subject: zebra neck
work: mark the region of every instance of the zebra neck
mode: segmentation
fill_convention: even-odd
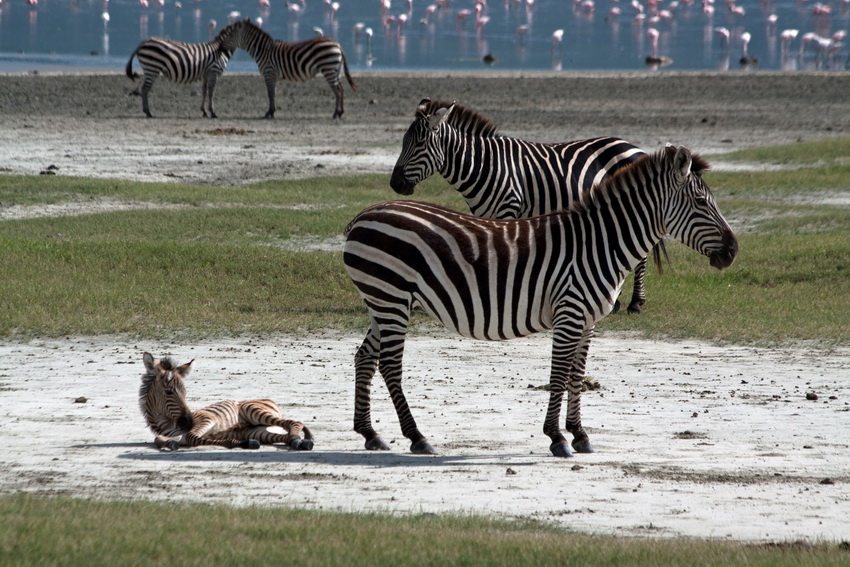
[[[465,199],[473,215],[488,218],[515,218],[520,216],[521,203],[515,201],[522,198],[522,193],[510,194],[510,186],[506,183],[505,164],[501,163],[499,153],[490,138],[466,134],[453,128],[448,128],[441,138],[442,150],[444,157],[440,173]],[[510,214],[505,214],[504,208],[510,209]]]
[[[254,61],[258,62],[261,55],[271,53],[274,41],[269,35],[259,34],[255,37],[247,38],[242,37],[241,45],[237,46],[247,51]]]
[[[593,192],[590,201],[585,203],[588,223],[597,227],[596,234],[606,235],[613,263],[627,273],[633,271],[640,262],[665,235],[666,231],[660,212],[660,203],[642,190],[634,189],[624,189],[610,192]]]

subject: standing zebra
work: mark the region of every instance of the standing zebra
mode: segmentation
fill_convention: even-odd
[[[358,87],[350,75],[345,55],[339,43],[331,38],[322,36],[295,43],[291,43],[273,39],[270,35],[247,18],[229,25],[226,29],[233,32],[237,47],[245,50],[251,55],[264,79],[267,89],[269,106],[264,118],[274,118],[276,83],[278,78],[293,81],[305,82],[320,74],[324,76],[335,96],[335,110],[332,118],[341,117],[344,112],[344,92],[340,78],[342,71],[353,91]]]
[[[504,340],[553,329],[549,403],[543,430],[551,439],[550,451],[556,456],[569,457],[572,453],[558,425],[564,391],[569,393],[565,428],[573,434],[572,448],[579,452],[592,452],[590,441],[581,424],[580,402],[586,359],[596,323],[610,312],[627,274],[666,233],[708,257],[712,266],[722,269],[731,265],[737,253],[737,241],[701,176],[709,164],[685,148],[667,147],[615,172],[573,208],[527,219],[509,220],[484,219],[417,201],[393,201],[365,209],[347,227],[343,261],[368,310],[371,325],[355,357],[355,395],[354,430],[365,436],[367,449],[389,449],[372,426],[370,406],[371,381],[379,367],[397,412],[403,434],[412,441],[412,453],[434,454],[434,449],[418,429],[402,390],[402,362],[405,338],[412,310],[421,309],[462,336],[485,340]]]
[[[173,451],[182,446],[194,447],[202,445],[215,445],[230,448],[258,449],[261,444],[285,443],[292,449],[311,450],[314,444],[311,432],[300,422],[284,419],[276,403],[267,399],[240,401],[227,400],[218,402],[199,410],[191,411],[186,401],[186,391],[184,380],[191,370],[192,362],[177,366],[171,358],[157,360],[148,352],[142,354],[146,372],[142,376],[139,398],[140,408],[149,427],[155,435],[155,445],[161,449]],[[272,431],[272,427],[284,429],[285,434]]]
[[[144,81],[141,88],[143,111],[147,117],[154,118],[149,109],[148,95],[160,73],[178,85],[203,80],[203,92],[201,110],[204,117],[217,118],[213,105],[214,92],[217,79],[223,72],[235,49],[230,37],[231,31],[225,28],[210,42],[194,44],[156,37],[149,38],[141,43],[131,55],[124,71],[129,79],[134,80],[140,76],[132,70],[133,57],[137,57],[144,74]],[[208,99],[209,115],[206,107]]]
[[[390,184],[397,193],[410,196],[419,182],[438,171],[464,197],[473,215],[486,218],[503,219],[527,218],[567,208],[584,192],[614,173],[617,169],[635,161],[646,153],[622,138],[604,137],[559,143],[538,143],[499,135],[493,123],[475,111],[456,104],[425,98],[418,104],[414,120],[404,137],[401,152],[393,171]],[[645,302],[645,281],[646,261],[640,261],[635,270],[633,293],[628,308],[628,313],[638,313]],[[662,241],[654,251],[657,268],[661,271],[661,254],[664,250]]]

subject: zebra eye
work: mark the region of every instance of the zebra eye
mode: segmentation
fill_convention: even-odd
[[[695,199],[696,204],[700,206],[704,206],[707,204],[707,200],[706,196],[698,195]]]

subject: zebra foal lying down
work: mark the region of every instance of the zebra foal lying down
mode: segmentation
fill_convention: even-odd
[[[586,359],[596,323],[610,312],[627,275],[666,233],[708,257],[711,265],[721,270],[733,264],[739,245],[700,174],[709,166],[686,148],[667,147],[620,169],[592,190],[573,208],[527,219],[499,220],[480,218],[430,204],[413,201],[392,201],[365,209],[347,227],[343,258],[347,271],[366,305],[371,325],[355,357],[355,396],[354,429],[365,437],[367,450],[389,449],[372,426],[370,394],[373,375],[379,368],[397,412],[402,432],[410,440],[413,453],[431,454],[435,451],[415,423],[402,389],[402,360],[409,321],[413,310],[422,309],[449,329],[464,336],[484,340],[506,340],[550,329],[553,333],[549,404],[542,431],[551,438],[550,451],[556,456],[571,457],[570,448],[558,425],[564,393],[568,394],[566,430],[573,434],[572,448],[581,453],[594,451],[581,422],[580,400],[584,379]]]
[[[311,432],[301,422],[284,419],[276,403],[267,399],[240,401],[227,400],[218,402],[199,410],[192,411],[186,401],[186,390],[184,380],[191,370],[192,361],[179,366],[170,358],[157,360],[147,351],[142,355],[146,372],[142,376],[139,398],[140,408],[150,429],[155,435],[155,444],[160,449],[174,451],[180,446],[189,447],[204,445],[215,445],[230,448],[258,449],[261,444],[287,444],[291,449],[310,450],[314,444]],[[271,428],[279,428],[287,433],[276,432]]]

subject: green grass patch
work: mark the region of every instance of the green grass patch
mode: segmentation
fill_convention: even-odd
[[[268,182],[231,188],[42,176],[0,176],[0,204],[21,206],[74,205],[81,214],[90,202],[143,203],[152,208],[0,221],[0,259],[6,268],[0,284],[0,336],[126,333],[153,337],[177,333],[195,337],[244,333],[303,332],[325,328],[360,332],[367,326],[365,310],[343,269],[340,251],[344,227],[363,207],[395,197],[384,175]],[[722,159],[803,165],[804,169],[707,173],[706,178],[740,237],[740,256],[734,265],[723,273],[712,269],[704,258],[678,244],[670,244],[672,263],[663,276],[650,274],[647,283],[648,302],[641,316],[614,315],[601,322],[600,329],[637,331],[648,336],[675,336],[743,342],[810,340],[841,343],[850,339],[842,314],[850,312],[848,286],[850,219],[847,205],[823,203],[821,197],[847,191],[850,180],[850,138],[736,152]],[[438,175],[423,183],[414,197],[466,210],[465,202]]]
[[[338,514],[283,508],[234,508],[216,505],[137,502],[97,502],[64,498],[47,498],[18,495],[0,496],[0,563],[7,565],[119,566],[128,565],[206,565],[391,566],[522,566],[526,565],[656,567],[689,565],[726,567],[732,565],[783,567],[820,567],[846,565],[850,552],[835,544],[808,544],[756,545],[683,539],[669,540],[578,535],[533,522],[504,522],[469,516],[393,516],[374,514]]]

